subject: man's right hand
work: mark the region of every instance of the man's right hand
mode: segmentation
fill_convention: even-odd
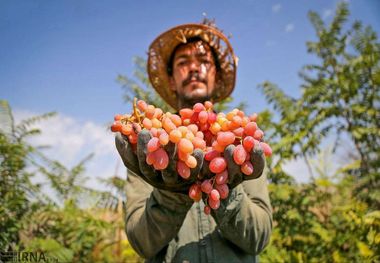
[[[169,164],[167,168],[161,171],[155,169],[146,163],[147,148],[147,144],[151,138],[149,131],[143,130],[138,134],[137,150],[137,154],[134,153],[132,148],[126,137],[118,133],[115,138],[116,147],[126,167],[155,188],[176,192],[187,193],[190,186],[195,182],[203,163],[203,152],[197,148],[193,154],[197,161],[197,165],[193,170],[192,168],[190,177],[186,180],[179,176],[176,168],[178,159],[176,145],[170,142],[165,148],[169,156]]]

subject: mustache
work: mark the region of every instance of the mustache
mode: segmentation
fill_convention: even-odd
[[[195,79],[196,81],[201,82],[207,85],[207,80],[206,78],[202,78],[199,74],[199,73],[194,72],[196,73],[189,73],[188,77],[182,82],[182,85],[183,87],[187,85],[192,81]]]

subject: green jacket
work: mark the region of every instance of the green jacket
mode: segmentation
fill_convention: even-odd
[[[266,172],[258,179],[246,181],[230,191],[229,197],[221,202],[219,210],[212,211],[211,215],[205,215],[203,211],[204,202],[195,203],[186,195],[157,189],[152,187],[136,175],[129,171],[127,180],[126,225],[126,232],[130,243],[137,253],[150,262],[253,262],[257,262],[257,256],[268,243],[272,228],[272,212],[268,194]]]

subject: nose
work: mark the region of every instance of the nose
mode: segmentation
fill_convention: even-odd
[[[199,69],[200,65],[196,60],[192,60],[190,63],[189,68],[190,72],[199,72]]]

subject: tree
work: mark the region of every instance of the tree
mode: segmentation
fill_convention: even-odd
[[[336,14],[331,24],[326,26],[318,14],[310,12],[309,17],[316,31],[317,41],[307,43],[308,52],[317,56],[319,63],[304,66],[300,74],[303,81],[300,98],[296,99],[288,95],[276,85],[267,81],[259,86],[275,112],[267,110],[259,115],[263,118],[260,123],[265,131],[274,152],[274,156],[270,161],[271,182],[270,189],[272,204],[274,208],[274,231],[270,245],[261,257],[264,262],[373,262],[379,261],[380,225],[379,196],[379,123],[380,119],[379,102],[380,47],[375,32],[369,27],[364,28],[360,22],[355,22],[345,31],[345,24],[349,15],[347,3],[342,3],[337,6]],[[354,146],[348,154],[352,159],[350,163],[339,169],[333,177],[326,174],[327,168],[315,164],[314,158],[322,152],[322,142],[333,139],[333,154],[345,136],[349,138]],[[298,184],[291,180],[281,167],[287,161],[299,158],[305,160],[312,176],[310,183]],[[332,161],[331,154],[325,155],[323,159]],[[275,117],[279,117],[279,121],[274,121]]]
[[[48,159],[42,152],[40,147],[28,144],[27,137],[41,133],[39,129],[31,128],[36,122],[47,119],[55,114],[50,113],[26,119],[16,125],[11,108],[6,101],[0,100],[0,196],[1,200],[0,213],[0,251],[24,252],[22,251],[43,252],[50,258],[56,258],[60,262],[116,262],[130,261],[137,262],[142,261],[133,251],[125,237],[122,213],[122,202],[109,191],[100,192],[84,186],[86,179],[83,174],[86,165],[92,155],[87,157],[72,168],[68,169],[58,161]],[[54,202],[50,196],[44,195],[39,185],[31,181],[37,172],[29,172],[31,167],[39,169],[37,171],[46,176],[50,187],[54,191],[60,202]]]
[[[27,172],[26,168],[39,147],[34,147],[26,142],[26,138],[40,133],[40,130],[30,128],[34,123],[50,117],[55,113],[49,113],[23,120],[16,126],[12,111],[7,101],[0,99],[0,197],[2,205],[0,207],[0,229],[2,229],[0,237],[0,251],[6,251],[14,249],[17,245],[19,240],[17,233],[21,226],[20,223],[21,219],[34,205],[33,200],[37,202],[41,201],[39,189],[39,185],[35,185],[31,181],[33,174]]]
[[[379,191],[372,191],[379,188],[380,164],[379,154],[380,140],[380,44],[375,33],[370,26],[365,27],[357,20],[349,29],[344,30],[345,23],[349,15],[347,3],[340,3],[337,8],[336,14],[331,24],[326,26],[318,14],[314,12],[309,12],[309,17],[315,29],[318,39],[314,42],[307,42],[308,52],[317,56],[319,63],[304,66],[300,74],[303,81],[301,88],[302,96],[298,99],[288,96],[274,84],[266,82],[259,86],[268,101],[282,118],[278,123],[272,125],[273,137],[276,141],[274,149],[279,156],[280,163],[293,157],[297,158],[302,157],[310,165],[308,160],[318,152],[322,141],[335,135],[335,150],[345,135],[351,140],[354,146],[352,153],[356,165],[349,166],[347,171],[357,179],[356,193],[374,209],[380,209],[380,198]]]

